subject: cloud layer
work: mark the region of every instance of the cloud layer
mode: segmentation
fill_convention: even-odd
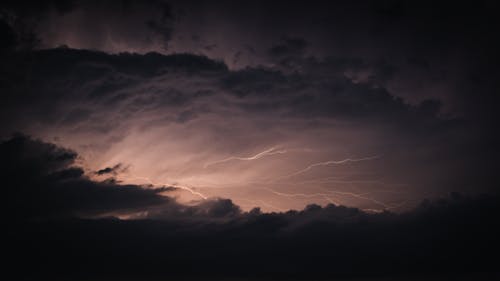
[[[499,279],[497,264],[499,199],[497,169],[499,135],[498,130],[499,23],[496,4],[490,0],[464,4],[429,1],[354,1],[342,2],[310,1],[149,1],[7,0],[0,5],[0,175],[4,194],[4,274],[11,280],[381,280]]]
[[[268,211],[302,208],[309,203],[336,203],[376,210],[410,207],[423,198],[453,191],[478,192],[493,189],[490,151],[496,137],[484,119],[443,117],[440,113],[441,101],[427,100],[416,105],[410,105],[380,84],[385,74],[382,66],[361,60],[331,57],[326,59],[308,58],[294,61],[296,69],[260,66],[231,71],[223,62],[191,54],[162,55],[157,53],[112,55],[101,52],[61,48],[30,52],[29,57],[22,53],[11,53],[5,58],[2,71],[8,79],[3,83],[2,134],[5,138],[18,130],[72,148],[81,155],[79,161],[88,175],[122,164],[116,178],[128,183],[178,186],[183,188],[185,201],[214,196],[231,198],[246,210],[258,205]],[[367,80],[358,76],[365,69],[379,69]],[[282,44],[300,44],[286,37]],[[369,161],[342,161],[365,158]],[[271,148],[274,152],[260,155]],[[305,173],[296,173],[308,167]]]
[[[494,196],[466,197],[456,193],[444,200],[422,202],[413,212],[397,215],[392,213],[368,214],[357,209],[331,205],[324,207],[310,205],[302,211],[291,211],[284,213],[263,214],[257,209],[244,213],[228,199],[214,199],[190,206],[180,204],[168,195],[172,188],[152,189],[147,186],[122,185],[112,181],[96,182],[82,176],[82,170],[71,165],[76,156],[74,152],[24,136],[17,136],[0,144],[3,186],[7,201],[5,212],[7,272],[15,280],[30,280],[34,278],[49,278],[53,280],[102,280],[156,280],[160,279],[189,280],[221,278],[309,280],[339,278],[409,278],[417,276],[443,276],[453,278],[493,277],[496,271],[495,260],[490,257],[499,251],[498,230],[499,198]],[[129,214],[129,220],[119,220],[111,216]],[[30,270],[21,270],[20,266],[27,266]]]

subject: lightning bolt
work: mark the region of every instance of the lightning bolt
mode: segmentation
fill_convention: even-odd
[[[408,200],[406,200],[401,203],[394,205],[390,205],[376,199],[366,196],[375,193],[384,193],[399,194],[403,194],[407,193],[403,191],[385,190],[377,190],[368,192],[360,193],[359,194],[351,192],[334,190],[329,190],[322,188],[325,192],[343,195],[347,195],[360,199],[371,201],[371,202],[384,207],[385,210],[395,209],[400,207],[406,204]]]
[[[352,192],[336,191],[328,191],[325,193],[313,193],[309,194],[301,193],[289,193],[279,192],[275,190],[268,188],[263,188],[277,195],[287,197],[302,197],[306,198],[321,197],[328,201],[337,205],[343,205],[338,202],[336,202],[331,198],[332,194],[345,195],[360,199],[369,201],[388,210],[400,207],[401,206],[392,206],[371,197],[367,197],[371,192],[364,193],[358,194]]]
[[[146,177],[138,176],[134,176],[130,177],[126,177],[130,179],[135,179],[144,180],[148,182],[150,184],[154,186],[171,186],[175,188],[181,189],[187,191],[193,195],[197,196],[203,199],[204,200],[208,199],[208,197],[201,193],[189,187],[175,184],[153,182],[150,178]]]
[[[214,165],[234,160],[247,161],[256,160],[261,158],[265,156],[268,156],[278,154],[282,154],[287,153],[287,150],[279,150],[278,151],[276,147],[271,147],[271,148],[249,157],[236,157],[234,156],[212,162],[207,163],[204,165],[204,169],[212,165]]]
[[[341,160],[331,160],[324,162],[315,163],[311,164],[305,168],[295,172],[291,174],[286,175],[280,178],[287,178],[300,174],[304,173],[314,168],[315,167],[321,166],[336,165],[343,164],[351,162],[357,162],[373,160],[381,157],[377,155],[368,157],[360,158],[348,158]]]
[[[354,193],[350,192],[336,191],[328,191],[328,193],[338,194],[343,195],[347,195],[356,198],[369,201],[383,207],[385,209],[391,208],[392,206],[370,197],[366,197],[366,195],[368,195],[372,193],[370,192],[359,194]]]
[[[264,189],[267,190],[270,192],[280,196],[287,197],[302,197],[306,198],[321,197],[326,200],[336,205],[343,205],[336,201],[331,198],[331,194],[321,193],[308,194],[300,193],[296,193],[290,194],[292,193],[287,193],[279,192],[275,190],[267,188]]]
[[[357,184],[378,184],[384,186],[407,186],[410,184],[404,183],[395,183],[387,182],[380,180],[343,180],[336,177],[327,177],[329,178],[324,178],[309,180],[298,182],[297,183],[297,184],[326,183],[336,183]]]

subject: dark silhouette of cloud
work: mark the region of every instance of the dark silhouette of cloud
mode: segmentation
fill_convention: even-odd
[[[111,167],[107,167],[99,170],[95,172],[98,175],[106,175],[110,174],[115,175],[123,169],[126,169],[126,167],[124,168],[122,164],[119,163]]]
[[[13,1],[7,0],[2,3],[0,10],[3,22],[5,21],[14,33],[14,42],[8,48],[27,50],[35,48],[49,46],[53,47],[60,46],[77,45],[86,42],[94,47],[102,47],[102,39],[112,36],[114,41],[127,41],[134,37],[137,41],[139,46],[155,45],[160,50],[168,49],[168,45],[171,40],[175,19],[172,7],[168,2],[159,0],[135,1],[127,1],[115,0],[103,2],[96,1],[60,0],[49,0],[35,1],[29,0]],[[57,21],[62,17],[72,18],[82,14],[88,14],[93,13],[93,19],[85,23],[87,32],[80,34],[76,42],[59,42],[54,46],[51,40],[45,40],[46,23],[57,29],[56,34],[66,26]],[[108,34],[105,29],[113,31]],[[129,17],[132,13],[135,17]]]
[[[286,37],[282,39],[282,43],[274,46],[271,48],[269,50],[270,55],[279,57],[294,56],[298,56],[303,55],[304,52],[307,46],[307,41],[301,38],[294,38]]]
[[[131,210],[165,203],[169,201],[157,193],[163,190],[146,190],[138,186],[128,185],[121,186],[111,181],[106,182],[95,182],[88,179],[80,168],[72,166],[77,155],[72,151],[68,150],[24,136],[20,135],[1,143],[0,147],[2,159],[1,171],[4,182],[6,197],[11,199],[6,203],[6,209],[12,212],[10,219],[27,218],[68,217],[77,215],[84,216],[92,216],[120,210]]]
[[[160,195],[177,189],[169,186],[158,187],[121,184],[112,178],[102,181],[93,181],[85,175],[82,169],[73,164],[78,155],[72,151],[22,135],[17,136],[0,143],[0,155],[3,160],[0,167],[4,184],[7,188],[6,195],[10,200],[6,205],[7,210],[13,211],[9,219],[24,220],[55,218],[82,217],[92,218],[105,216],[128,215],[145,218],[178,219],[182,217],[207,218],[233,218],[241,214],[241,210],[228,199],[214,199],[206,200],[195,206],[190,206],[179,204],[172,197]],[[108,175],[123,166],[120,164],[97,171],[97,175]]]
[[[498,232],[499,197],[495,196],[468,197],[454,192],[449,198],[424,202],[413,211],[399,215],[390,213],[368,214],[354,208],[331,205],[325,207],[311,205],[301,211],[263,214],[257,209],[244,213],[228,199],[213,199],[191,206],[185,206],[168,197],[160,196],[158,190],[110,182],[94,182],[82,175],[79,169],[71,166],[76,156],[74,152],[24,136],[18,135],[0,144],[2,181],[7,202],[4,206],[7,246],[4,253],[8,256],[6,274],[13,274],[15,280],[29,280],[39,278],[82,280],[86,279],[129,280],[240,278],[252,280],[282,279],[381,278],[409,278],[413,276],[443,276],[447,278],[463,278],[471,276],[497,276],[498,272],[493,256],[499,251]],[[129,220],[120,220],[95,216],[125,210],[146,213]],[[19,270],[26,266],[30,270]]]
[[[84,103],[93,102],[105,106],[116,104],[127,100],[131,102],[125,111],[135,111],[140,107],[164,107],[173,106],[183,109],[216,90],[220,92],[217,98],[223,98],[225,92],[244,98],[234,104],[250,112],[272,112],[309,118],[324,117],[349,119],[363,117],[368,121],[400,122],[405,126],[413,119],[426,119],[437,124],[444,122],[438,118],[440,101],[430,100],[424,101],[423,105],[433,104],[436,108],[432,110],[411,106],[385,89],[369,81],[361,82],[354,81],[344,75],[351,68],[360,68],[358,61],[328,59],[324,61],[310,60],[302,62],[304,67],[311,70],[303,73],[285,73],[276,69],[260,67],[243,69],[238,71],[229,71],[224,63],[201,56],[182,54],[166,56],[154,53],[144,55],[130,54],[110,55],[98,52],[67,49],[55,49],[34,52],[35,60],[26,70],[37,74],[22,82],[33,86],[21,93],[6,89],[5,95],[11,107],[22,106],[21,101],[27,97],[42,104],[45,98],[57,99],[61,103],[70,103],[71,92],[84,91],[78,98]],[[190,77],[206,84],[196,89],[193,84],[181,89],[174,84],[168,84],[170,89],[159,89],[163,85],[150,80],[172,77],[176,75]],[[59,115],[66,117],[62,122],[72,124],[91,119],[97,109],[77,108]],[[158,93],[151,96],[139,94],[143,86],[151,88]],[[10,69],[20,62],[21,57],[6,58]],[[179,115],[178,120],[186,120],[186,112],[195,112],[188,110]],[[65,110],[71,106],[64,106],[60,108],[50,108],[56,111]],[[45,118],[52,121],[49,113],[43,111]],[[53,80],[55,82],[48,89],[46,82]],[[126,89],[139,87],[135,93]]]

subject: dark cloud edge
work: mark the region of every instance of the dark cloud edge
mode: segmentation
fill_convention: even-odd
[[[254,280],[330,280],[334,278],[404,278],[418,276],[442,276],[460,279],[465,276],[499,276],[494,257],[500,249],[497,237],[499,233],[500,198],[496,195],[470,197],[456,193],[445,199],[424,201],[417,209],[401,214],[386,212],[379,214],[367,214],[355,208],[330,205],[325,207],[310,205],[301,211],[262,214],[257,208],[245,214],[228,199],[208,200],[196,206],[184,206],[167,197],[159,196],[158,192],[131,185],[121,185],[113,181],[94,182],[84,177],[81,170],[72,166],[77,153],[22,135],[18,135],[0,144],[2,183],[7,200],[5,217],[8,264],[6,274],[12,274],[12,280],[29,280],[49,278],[53,280],[153,280],[165,279],[184,280],[203,280],[235,278]],[[111,216],[98,218],[101,213],[147,209],[153,214],[137,220],[120,220]]]
[[[29,98],[37,101],[42,96],[47,95],[56,100],[64,99],[67,88],[52,87],[48,90],[43,83],[51,78],[58,77],[70,85],[85,85],[104,77],[112,77],[117,74],[124,74],[130,78],[117,84],[103,84],[88,95],[87,99],[98,99],[105,104],[112,100],[106,91],[118,90],[133,86],[135,82],[170,73],[182,73],[188,76],[209,78],[217,90],[229,93],[242,101],[239,105],[244,112],[259,114],[266,112],[272,114],[278,113],[285,117],[309,119],[333,118],[348,119],[355,121],[364,120],[378,124],[386,123],[401,130],[411,126],[412,130],[421,131],[425,129],[438,130],[457,127],[465,121],[458,118],[440,115],[442,104],[439,100],[427,99],[416,105],[409,104],[383,87],[382,80],[387,78],[375,76],[363,83],[352,81],[342,72],[351,68],[370,67],[379,67],[355,58],[341,58],[329,57],[322,59],[311,57],[297,59],[298,67],[266,66],[259,65],[237,70],[230,70],[225,62],[200,55],[188,53],[179,53],[166,55],[152,52],[144,54],[129,53],[109,54],[101,51],[64,48],[33,50],[27,52],[6,51],[1,54],[5,62],[0,71],[6,78],[2,87],[5,92],[6,104],[15,107],[22,99]],[[167,102],[174,106],[176,102],[185,105],[204,95],[197,94],[182,96]],[[327,75],[318,74],[318,71],[326,71]],[[32,92],[30,87],[35,87],[36,91]]]

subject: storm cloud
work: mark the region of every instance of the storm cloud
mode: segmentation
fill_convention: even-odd
[[[489,191],[493,190],[490,158],[484,155],[496,137],[489,124],[481,119],[445,116],[441,114],[442,101],[429,99],[413,106],[382,86],[386,71],[383,65],[357,59],[336,58],[296,60],[302,67],[300,71],[291,71],[277,67],[249,67],[239,70],[230,70],[224,62],[197,55],[187,54],[163,55],[158,53],[138,54],[107,54],[102,52],[59,48],[31,52],[30,57],[16,52],[5,58],[2,71],[8,78],[3,84],[2,133],[4,137],[18,130],[49,141],[56,141],[77,151],[85,162],[83,168],[88,171],[99,171],[119,164],[125,166],[116,177],[129,183],[142,184],[188,185],[209,196],[230,197],[247,210],[260,205],[259,200],[273,197],[285,199],[282,205],[269,203],[263,208],[274,211],[303,207],[318,200],[374,209],[392,208],[401,205],[412,206],[427,196],[440,196],[452,191],[470,192]],[[374,157],[372,161],[355,162],[335,166],[336,173],[332,175],[330,165],[320,166],[297,176],[288,177],[314,163]],[[232,160],[257,154],[272,147],[281,152],[255,161]],[[376,70],[368,80],[352,75],[364,69]],[[371,193],[369,197],[350,195],[354,189],[360,190],[354,194]],[[280,193],[303,194],[307,196],[284,196]]]
[[[4,195],[6,273],[17,280],[375,280],[499,279],[494,257],[498,252],[499,181],[497,176],[498,134],[499,19],[495,1],[467,3],[424,1],[198,1],[129,0],[95,1],[15,1],[0,3],[0,173]]]
[[[170,186],[157,187],[121,184],[112,177],[99,181],[92,180],[85,176],[83,170],[74,163],[78,155],[72,151],[22,135],[17,135],[5,141],[0,144],[0,154],[2,159],[1,168],[5,196],[9,199],[4,206],[9,213],[9,220],[39,220],[75,218],[94,218],[111,216],[141,218],[177,219],[181,217],[190,218],[212,218],[235,217],[241,214],[241,210],[228,199],[211,199],[194,206],[183,205],[176,202],[174,198],[167,195],[176,189]],[[101,172],[101,176],[109,173]]]
[[[170,188],[152,189],[147,186],[123,185],[113,181],[96,182],[84,177],[78,168],[71,166],[76,155],[71,151],[24,136],[16,136],[0,144],[2,160],[2,175],[8,219],[5,223],[9,274],[16,280],[29,280],[36,278],[67,279],[80,280],[94,278],[137,280],[219,278],[291,279],[296,280],[375,276],[390,278],[435,275],[457,278],[467,278],[475,276],[494,277],[495,263],[490,257],[498,251],[498,197],[486,196],[470,197],[455,193],[445,199],[424,201],[413,211],[403,214],[390,213],[368,214],[358,209],[332,205],[325,206],[309,205],[304,210],[263,214],[258,208],[244,213],[228,199],[211,199],[189,206],[178,203],[168,195]],[[132,210],[136,215],[120,221],[114,215],[130,214]],[[17,270],[24,264],[30,264],[30,270]]]

